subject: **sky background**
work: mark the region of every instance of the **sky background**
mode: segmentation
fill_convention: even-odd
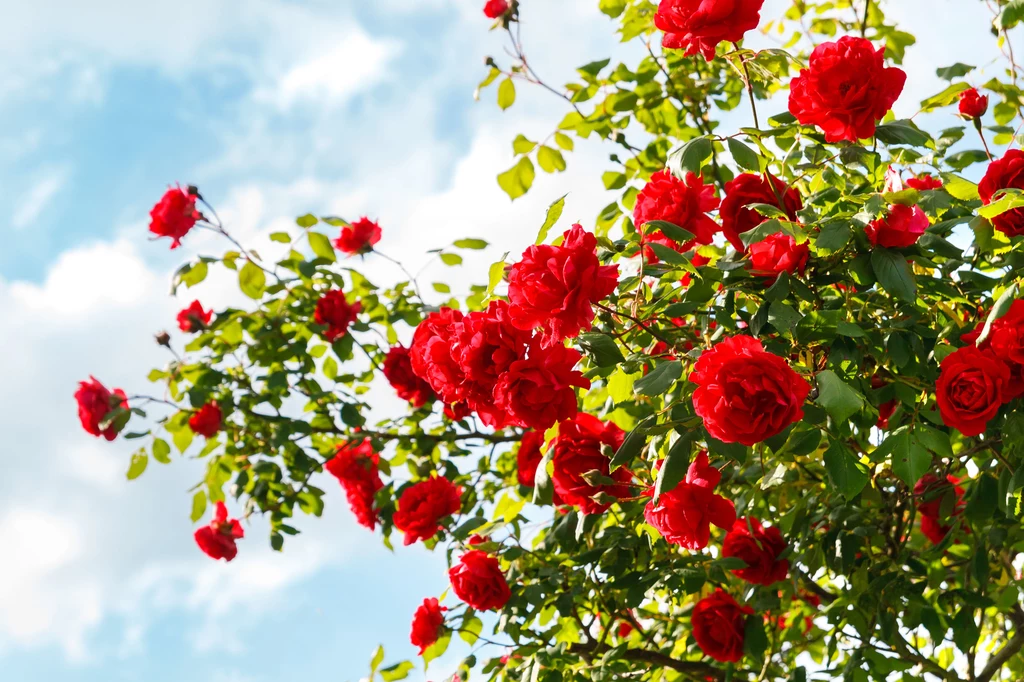
[[[194,461],[152,467],[135,483],[124,480],[132,443],[93,440],[79,429],[72,398],[76,382],[93,373],[106,384],[145,393],[145,375],[168,360],[152,340],[194,296],[217,308],[237,299],[230,278],[218,274],[177,300],[168,296],[170,273],[187,256],[222,253],[226,246],[193,234],[177,252],[147,238],[148,210],[171,182],[196,183],[241,241],[263,248],[265,235],[306,212],[379,218],[385,234],[379,248],[418,269],[426,250],[472,235],[494,244],[461,272],[430,270],[425,278],[483,282],[487,264],[532,242],[549,202],[570,190],[563,225],[576,218],[587,227],[608,199],[597,180],[611,149],[579,143],[565,174],[539,176],[529,195],[511,204],[493,179],[512,163],[511,139],[518,133],[543,139],[566,112],[565,102],[520,85],[517,105],[504,114],[493,104],[493,87],[476,103],[472,92],[485,73],[484,54],[501,55],[503,41],[480,12],[483,0],[288,1],[180,0],[172,6],[126,0],[38,1],[5,5],[0,30],[0,267],[0,372],[8,389],[0,394],[0,466],[0,678],[17,682],[147,681],[240,682],[310,679],[355,680],[364,675],[374,646],[382,641],[391,662],[415,656],[407,634],[415,606],[447,587],[442,555],[430,555],[419,545],[389,553],[371,533],[357,526],[333,484],[323,519],[300,518],[301,536],[288,541],[284,554],[270,552],[264,527],[255,522],[231,565],[209,561],[193,544],[187,490],[201,475]],[[905,68],[912,74],[896,112],[911,115],[921,99],[941,89],[933,68],[958,60],[983,66],[998,55],[976,0],[901,0],[891,9],[921,41],[909,50]],[[523,38],[532,65],[552,84],[570,81],[574,67],[606,56],[635,54],[636,47],[621,47],[594,0],[523,0]],[[465,650],[457,645],[425,678],[441,681]],[[378,283],[400,276],[387,263],[371,258],[364,267]],[[761,22],[778,15],[785,2],[768,0]],[[782,103],[762,104],[762,118],[782,110]]]

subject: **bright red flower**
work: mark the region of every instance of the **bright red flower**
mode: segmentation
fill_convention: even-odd
[[[611,293],[617,285],[618,269],[616,265],[600,266],[596,253],[597,238],[577,224],[566,232],[561,247],[543,244],[528,247],[520,260],[510,269],[508,297],[513,324],[524,330],[543,329],[542,342],[547,346],[559,344],[563,339],[574,337],[580,332],[591,329],[594,315],[593,306]]]
[[[617,626],[616,633],[620,639],[624,639],[628,637],[633,631],[633,626],[630,622],[626,621],[620,621]]]
[[[616,498],[628,497],[632,474],[627,468],[621,467],[609,474],[610,460],[604,449],[615,452],[622,444],[626,434],[612,422],[602,422],[591,414],[579,413],[572,419],[561,423],[554,445],[552,482],[555,492],[565,504],[579,507],[583,514],[603,513],[611,505],[591,499],[600,492]],[[597,471],[600,476],[610,478],[615,481],[615,485],[587,481],[585,475],[591,471]]]
[[[1024,189],[1024,151],[1017,149],[1009,149],[1002,158],[991,162],[978,186],[978,193],[984,204],[992,203],[994,195],[1001,189]],[[1024,208],[1013,208],[992,218],[991,222],[995,228],[1010,237],[1024,234]]]
[[[1010,308],[1005,315],[993,322],[989,336],[981,346],[981,350],[989,350],[996,357],[1008,366],[1010,373],[1010,378],[1004,398],[1004,402],[1024,395],[1024,301],[1018,299],[1013,301]],[[975,330],[960,337],[963,341],[974,344],[979,336],[984,326],[984,322],[979,322]]]
[[[460,511],[462,489],[441,476],[434,475],[430,478],[412,485],[404,490],[398,501],[398,508],[393,517],[394,526],[405,533],[404,544],[409,545],[419,540],[426,540],[434,536],[442,527],[440,522],[444,517],[456,514]]]
[[[767,586],[785,579],[788,574],[789,560],[777,558],[787,549],[787,544],[777,526],[765,528],[757,518],[737,518],[723,541],[722,550],[722,557],[736,557],[746,562],[747,568],[734,570],[733,573],[741,579],[754,584]]]
[[[371,530],[375,528],[377,514],[374,508],[375,494],[384,486],[378,471],[379,455],[373,449],[371,441],[367,438],[357,442],[351,442],[340,445],[332,458],[325,463],[324,469],[337,478],[344,490],[351,510],[359,524]]]
[[[705,213],[717,209],[720,203],[716,195],[714,185],[705,185],[702,178],[689,171],[681,181],[666,169],[654,173],[651,178],[637,196],[633,214],[633,221],[638,230],[643,229],[643,225],[651,221],[665,221],[692,233],[700,244],[711,244],[719,226]],[[693,241],[679,244],[656,229],[644,230],[642,241],[661,243],[683,253],[693,247]],[[657,262],[649,256],[645,258],[650,262]]]
[[[941,180],[927,173],[909,178],[905,183],[907,187],[922,191],[940,189],[943,185]]]
[[[1006,400],[1010,376],[1008,367],[989,351],[981,351],[973,345],[958,349],[944,358],[940,365],[940,374],[936,384],[936,399],[944,425],[958,429],[964,436],[976,436],[984,431],[988,423],[997,413],[1000,407]]]
[[[951,474],[941,478],[930,471],[920,478],[915,485],[913,492],[918,512],[924,516],[929,516],[936,519],[959,515],[963,509],[964,488],[959,485],[961,479]],[[942,507],[948,502],[949,513],[942,514]]]
[[[419,648],[419,655],[423,655],[427,648],[437,641],[444,629],[444,613],[448,609],[440,605],[436,598],[428,598],[418,607],[413,617],[410,638],[411,643]]]
[[[693,394],[693,405],[708,431],[713,437],[724,442],[737,442],[750,446],[773,436],[803,417],[803,404],[811,388],[809,383],[789,367],[785,360],[764,350],[760,341],[748,336],[733,336],[722,341],[703,353],[696,363],[688,380],[698,385]]]
[[[959,99],[958,110],[960,115],[968,119],[974,119],[979,118],[987,112],[988,106],[988,97],[979,93],[975,88],[970,88],[959,93]]]
[[[879,417],[876,423],[876,427],[883,430],[887,430],[889,425],[889,420],[897,408],[899,401],[895,399],[883,403],[879,407]],[[870,385],[874,389],[878,389],[883,387],[887,384],[882,377],[877,374],[872,376]]]
[[[190,429],[195,433],[203,436],[208,439],[213,437],[221,430],[223,419],[222,411],[216,402],[212,401],[201,406],[190,418],[188,422]]]
[[[358,301],[349,304],[343,291],[336,289],[324,293],[315,306],[314,323],[328,327],[322,334],[323,338],[329,342],[333,342],[346,334],[349,326],[356,320],[362,304]]]
[[[400,345],[390,348],[383,361],[382,372],[396,392],[399,398],[406,400],[417,408],[434,400],[435,396],[429,384],[413,372],[409,349]]]
[[[770,205],[783,210],[791,222],[797,221],[797,213],[803,206],[798,192],[770,173],[762,175],[744,173],[736,177],[725,185],[725,197],[722,201],[719,212],[722,223],[722,231],[734,248],[741,252],[745,248],[739,235],[752,229],[769,219],[752,208],[746,208],[747,205],[758,203]]]
[[[465,377],[455,357],[455,341],[463,316],[460,311],[445,307],[436,312],[430,314],[417,326],[410,349],[411,362],[414,373],[427,382],[437,395],[447,404],[460,403],[464,397],[462,387]]]
[[[717,45],[721,42],[739,42],[747,32],[758,27],[763,0],[661,0],[655,18],[656,27],[665,32],[662,42],[664,48],[686,50],[685,55],[691,56],[700,52],[708,62],[714,59]]]
[[[749,250],[750,259],[748,268],[751,274],[755,276],[765,278],[767,283],[773,283],[783,271],[792,274],[803,274],[809,258],[809,248],[806,243],[798,244],[792,236],[780,232],[770,235],[759,242],[750,245]]]
[[[543,431],[557,423],[577,415],[577,400],[575,388],[590,388],[590,382],[575,367],[581,358],[580,353],[572,348],[557,345],[547,348],[533,348],[528,358],[514,361],[501,377],[493,392],[494,404],[506,413],[511,423]]]
[[[659,531],[667,542],[692,550],[703,549],[709,543],[711,523],[723,529],[730,529],[736,521],[735,505],[713,491],[722,478],[719,470],[710,466],[706,452],[702,450],[688,468],[686,478],[670,491],[663,492],[655,504],[653,500],[647,504],[644,512],[647,523]]]
[[[694,637],[700,649],[707,655],[720,662],[738,662],[743,658],[746,621],[748,616],[754,613],[753,609],[739,605],[732,596],[718,588],[713,594],[700,600],[695,606],[691,615],[691,625]]]
[[[865,233],[873,245],[889,248],[905,248],[914,245],[929,227],[929,220],[926,214],[917,206],[908,206],[900,204],[890,205],[887,215],[873,221],[866,226]]]
[[[160,200],[150,211],[151,222],[148,230],[158,237],[168,237],[172,239],[171,250],[181,245],[181,240],[194,226],[197,221],[203,219],[203,215],[196,207],[197,196],[190,188],[186,189],[177,186],[168,189]]]
[[[487,310],[468,314],[454,328],[455,349],[452,354],[457,361],[464,378],[460,391],[470,408],[477,413],[486,424],[495,428],[502,428],[509,419],[506,409],[496,395],[496,386],[503,378],[514,363],[525,361],[527,345],[532,337],[529,333],[515,327],[510,319],[508,303],[501,300],[491,301]]]
[[[471,607],[479,611],[497,611],[507,603],[511,596],[511,591],[497,559],[480,550],[472,550],[462,555],[460,562],[449,570],[449,579],[456,596]]]
[[[101,425],[111,412],[119,407],[128,409],[126,395],[120,388],[111,391],[93,377],[87,381],[82,381],[74,395],[78,408],[78,413],[81,425],[86,432],[97,437],[101,436],[111,442],[119,435],[115,425],[111,424],[101,429]]]
[[[451,421],[460,421],[468,416],[471,411],[465,403],[454,403],[452,404],[445,404],[443,410],[445,417]]]
[[[349,225],[343,226],[339,236],[333,243],[337,249],[347,254],[362,254],[373,250],[373,246],[381,239],[381,229],[378,223],[370,220],[365,216]]]
[[[808,68],[802,70],[790,85],[789,110],[801,124],[819,127],[824,132],[827,143],[848,140],[853,142],[874,136],[877,121],[884,117],[902,92],[907,74],[899,68],[884,66],[884,47],[875,48],[870,41],[860,37],[844,36],[837,41],[820,43],[810,55]]]
[[[528,487],[534,487],[537,468],[543,457],[541,449],[544,444],[544,431],[530,431],[524,433],[517,452],[517,479],[520,485]]]
[[[209,324],[212,318],[213,312],[204,310],[200,302],[195,299],[189,306],[178,313],[177,320],[179,328],[182,332],[189,333],[203,331]]]
[[[496,19],[504,15],[509,10],[509,3],[505,0],[488,0],[484,6],[483,11],[486,17],[492,19]]]
[[[229,562],[234,559],[237,554],[237,548],[236,541],[244,537],[244,530],[237,519],[228,519],[228,513],[224,502],[216,502],[215,515],[211,523],[196,530],[194,536],[196,543],[203,552],[215,560],[223,559]]]

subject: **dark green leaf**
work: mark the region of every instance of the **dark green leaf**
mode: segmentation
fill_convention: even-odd
[[[885,290],[899,300],[912,303],[916,297],[916,282],[905,257],[898,252],[882,248],[875,248],[871,254],[871,266],[878,281]]]
[[[831,481],[833,485],[845,498],[850,499],[859,494],[868,481],[868,476],[859,463],[845,446],[838,442],[832,442],[824,455],[823,459]]]
[[[865,399],[861,394],[846,383],[832,370],[824,370],[815,375],[819,393],[816,402],[823,407],[836,422],[843,423],[851,416],[862,409],[865,403]]]
[[[636,380],[633,387],[635,393],[639,395],[658,396],[665,394],[681,377],[682,371],[682,363],[677,360],[658,362],[653,369],[644,376]]]

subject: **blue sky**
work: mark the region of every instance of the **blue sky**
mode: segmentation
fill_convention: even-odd
[[[565,216],[588,224],[608,200],[596,179],[610,150],[580,143],[564,175],[539,177],[529,196],[510,204],[493,179],[512,162],[510,142],[517,132],[542,139],[565,112],[565,104],[543,92],[520,88],[516,106],[502,115],[488,90],[479,104],[471,94],[484,73],[483,55],[502,53],[501,38],[481,15],[482,0],[285,1],[182,0],[169,7],[123,0],[39,0],[5,7],[0,33],[0,281],[0,369],[9,389],[0,395],[0,425],[8,445],[0,451],[0,543],[6,558],[0,582],[0,668],[3,679],[24,682],[134,681],[257,682],[303,678],[357,680],[377,643],[384,642],[390,661],[413,657],[408,624],[418,602],[446,588],[443,559],[416,547],[387,552],[373,535],[354,525],[340,495],[330,497],[324,519],[302,519],[303,535],[289,542],[283,555],[270,552],[263,527],[254,523],[235,563],[217,565],[199,554],[191,540],[187,490],[200,474],[190,461],[152,468],[131,485],[123,479],[131,444],[99,442],[80,432],[71,398],[76,381],[90,374],[133,392],[146,390],[144,375],[167,360],[151,340],[196,293],[209,306],[237,301],[230,279],[217,273],[187,300],[167,297],[170,274],[183,257],[225,250],[204,237],[190,237],[177,253],[146,239],[147,211],[170,182],[197,183],[239,237],[254,245],[304,212],[379,217],[384,230],[383,251],[418,265],[425,250],[464,236],[483,236],[495,245],[462,270],[435,274],[461,284],[482,280],[488,263],[531,242],[550,201],[571,189]],[[594,0],[524,0],[524,41],[534,66],[552,83],[568,81],[575,66],[622,51]],[[979,3],[947,0],[939,24],[931,1],[899,0],[911,31],[934,36],[909,52],[907,70],[918,74],[901,100],[912,114],[916,101],[939,90],[933,68],[946,63],[952,37],[983,65],[997,53],[975,18]],[[386,263],[370,260],[365,268],[381,282],[397,276]],[[453,668],[448,659],[427,676],[436,681]],[[784,1],[768,1],[763,17],[776,17]],[[381,395],[381,411],[394,405]]]

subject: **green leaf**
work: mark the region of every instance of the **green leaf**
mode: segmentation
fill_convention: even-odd
[[[622,444],[615,453],[611,460],[609,467],[613,470],[621,466],[626,465],[634,461],[647,442],[647,425],[646,420],[641,422],[631,431],[626,436]]]
[[[489,245],[488,242],[482,239],[472,238],[457,239],[453,244],[455,247],[470,250],[480,250],[484,249]]]
[[[497,176],[498,184],[513,201],[524,195],[531,187],[535,177],[535,170],[532,161],[524,155],[513,167]]]
[[[672,446],[666,455],[657,476],[654,494],[655,503],[662,493],[671,491],[684,479],[690,463],[690,458],[693,442],[690,438],[680,437]]]
[[[311,249],[316,256],[323,258],[332,263],[336,261],[336,257],[335,250],[328,237],[322,233],[310,231],[308,234],[308,238]]]
[[[613,18],[620,16],[625,9],[627,4],[627,0],[599,0],[598,8],[601,12]]]
[[[655,220],[644,224],[644,230],[656,229],[661,232],[666,236],[681,244],[695,239],[695,235],[688,231],[672,223],[660,220]]]
[[[197,522],[204,516],[207,505],[207,495],[203,490],[199,490],[194,495],[192,501],[190,518],[193,523]]]
[[[442,656],[447,650],[450,640],[450,633],[445,633],[432,645],[426,649],[423,655],[424,667],[426,668],[430,662]]]
[[[542,144],[537,153],[537,160],[542,170],[548,173],[561,172],[565,170],[567,166],[563,156],[560,151]]]
[[[780,331],[785,332],[791,331],[796,324],[800,322],[803,317],[797,310],[792,307],[778,301],[774,301],[770,303],[768,310],[768,321]]]
[[[951,195],[960,200],[967,201],[980,199],[977,184],[956,175],[949,173],[945,173],[941,175],[943,182],[943,189]]]
[[[562,195],[561,197],[550,204],[547,210],[545,220],[538,233],[535,244],[542,244],[547,238],[549,231],[557,222],[563,212],[565,201],[567,195]]]
[[[936,69],[936,75],[943,80],[951,81],[956,78],[962,77],[966,75],[975,68],[975,67],[957,62],[950,66]]]
[[[891,435],[887,441],[892,440],[892,444],[887,448],[890,454],[893,471],[909,488],[913,488],[916,483],[929,469],[933,459],[932,455],[908,429]]]
[[[967,83],[960,82],[951,84],[941,92],[921,102],[922,111],[928,111],[949,105],[958,99],[959,93],[971,88]]]
[[[447,294],[452,292],[450,286],[444,283],[434,282],[432,284],[432,288],[439,293]]]
[[[208,273],[208,266],[206,261],[201,260],[194,264],[185,264],[178,272],[178,279],[189,288],[190,288],[204,281]]]
[[[865,403],[864,397],[857,391],[844,382],[833,370],[825,370],[818,373],[816,377],[819,393],[816,402],[823,407],[836,422],[843,423],[851,416],[862,409]]]
[[[822,227],[815,241],[816,249],[834,252],[839,250],[846,246],[851,236],[851,230],[849,224],[842,222],[830,222]]]
[[[299,226],[303,228],[307,228],[311,227],[315,225],[319,222],[317,217],[308,213],[304,215],[297,218],[295,222]]]
[[[998,507],[998,483],[996,479],[987,473],[982,473],[972,487],[972,492],[964,511],[966,517],[975,523],[984,523],[990,520]]]
[[[148,463],[148,456],[144,450],[140,450],[131,456],[130,463],[127,473],[127,480],[133,480],[139,477],[146,470]]]
[[[385,654],[383,647],[384,646],[378,645],[371,659],[370,666],[370,680],[372,681],[373,677],[383,661]]]
[[[530,140],[521,134],[519,134],[513,141],[513,150],[516,155],[527,154],[530,152],[536,147],[537,143]]]
[[[409,661],[403,661],[399,663],[380,670],[380,675],[384,682],[394,682],[405,679],[414,668],[414,664]]]
[[[502,260],[491,264],[488,271],[488,296],[491,296],[497,286],[503,279],[506,264],[503,258]]]
[[[554,136],[554,140],[559,147],[567,151],[572,151],[574,148],[574,143],[572,139],[566,135],[560,132],[556,132]]]
[[[905,257],[896,251],[883,248],[875,248],[871,254],[871,265],[878,281],[885,290],[899,300],[912,303],[916,297],[916,283]]]
[[[444,264],[450,266],[455,266],[463,264],[463,259],[460,255],[452,253],[442,252],[444,253],[439,254],[439,257]]]
[[[161,464],[166,464],[170,463],[170,446],[164,439],[155,439],[152,446],[152,454],[154,459]]]
[[[760,157],[749,147],[735,138],[729,138],[727,143],[730,152],[733,158],[740,167],[758,173],[761,171],[760,164]]]
[[[764,621],[761,615],[757,614],[753,614],[748,616],[746,620],[743,647],[744,645],[744,653],[756,662],[763,661],[765,652],[768,647],[768,641],[764,626]]]
[[[993,324],[1008,313],[1014,301],[1017,297],[1019,290],[1017,283],[1013,283],[1010,287],[1005,290],[993,306],[986,320],[982,331],[978,337],[976,343],[977,347],[981,347],[988,338],[991,332]]]
[[[699,174],[705,163],[712,157],[714,148],[711,140],[706,137],[698,137],[686,143],[680,148],[669,155],[669,169],[678,177],[682,177],[687,171]]]
[[[653,369],[634,383],[633,390],[637,395],[658,396],[665,394],[682,376],[682,363],[678,360],[658,362]]]
[[[537,505],[551,505],[553,498],[553,485],[550,476],[549,469],[552,464],[552,459],[554,451],[553,447],[546,448],[546,450],[536,470],[534,482],[533,503]]]
[[[261,268],[251,261],[247,260],[245,264],[239,272],[239,285],[242,292],[247,296],[255,300],[261,299],[265,290],[266,282],[265,274]]]
[[[868,482],[868,475],[846,447],[834,440],[824,454],[823,459],[832,484],[845,498],[850,499],[858,495]]]
[[[506,110],[514,104],[516,95],[515,85],[511,78],[507,78],[499,84],[497,94],[497,104],[502,110]]]
[[[1000,16],[999,23],[1000,27],[1007,30],[1017,25],[1024,17],[1024,0],[1012,0],[1006,4]]]
[[[592,360],[597,367],[609,367],[614,366],[624,361],[624,357],[614,339],[606,334],[593,332],[580,334],[578,338],[578,343],[580,347]]]
[[[478,617],[474,616],[468,620],[464,620],[459,631],[459,635],[467,644],[472,645],[478,640],[483,628],[483,623]]]
[[[908,120],[900,120],[876,126],[876,136],[878,140],[888,145],[895,145],[904,144],[914,146],[924,146],[932,139],[926,132],[922,131],[912,122]]]

